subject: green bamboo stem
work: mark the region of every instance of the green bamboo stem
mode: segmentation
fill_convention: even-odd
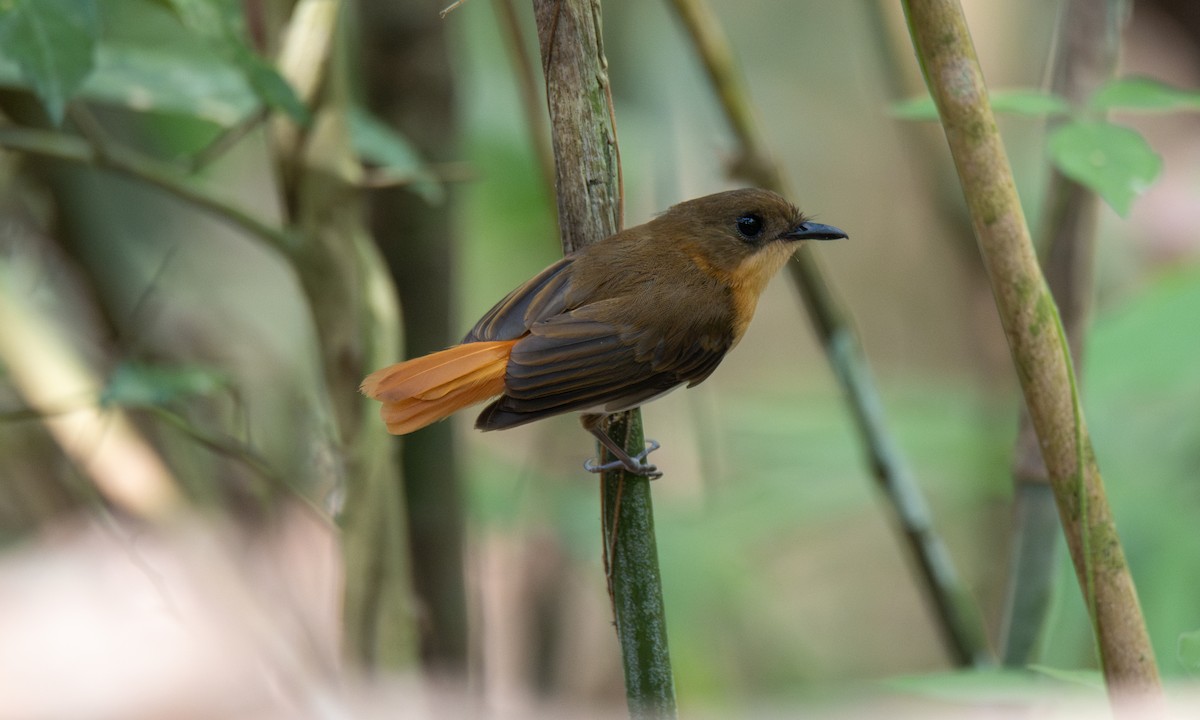
[[[1111,698],[1141,695],[1161,698],[1161,683],[1132,580],[1110,510],[1080,404],[1070,355],[1059,314],[1039,267],[963,12],[957,0],[905,0],[904,6],[914,47],[932,97],[935,101],[966,198],[973,225],[1034,428],[1038,436],[1070,552],[1095,631],[1100,660]]]
[[[974,600],[960,578],[948,550],[933,527],[931,513],[915,477],[886,422],[879,394],[848,310],[833,289],[815,254],[804,245],[788,268],[849,405],[871,469],[897,520],[921,577],[923,588],[935,608],[935,617],[946,648],[958,665],[987,665],[993,663],[982,620]],[[701,61],[740,149],[732,169],[733,173],[761,187],[794,197],[784,174],[765,147],[753,109],[724,32],[705,0],[670,0]]]
[[[1053,494],[1048,491],[1049,478],[1028,412],[1021,412],[1014,456],[1014,521],[1009,578],[1000,636],[1001,654],[1005,665],[1022,666],[1031,661],[1048,614],[1057,563],[1057,523]],[[1077,372],[1082,359],[1083,339],[1092,299],[1092,271],[1097,198],[1092,192],[1051,167],[1044,205],[1042,230],[1047,282],[1058,306]],[[1120,29],[1126,15],[1126,0],[1069,0],[1061,7],[1050,90],[1078,106],[1115,73],[1120,47]]]
[[[606,477],[601,487],[602,536],[609,593],[613,605],[625,674],[627,698],[632,718],[672,718],[676,716],[675,698],[655,540],[650,484],[646,478],[616,471],[613,478]],[[612,438],[624,438],[624,447],[633,453],[643,447],[644,438],[640,413],[619,416],[608,424],[607,430]],[[613,459],[605,452],[604,461]]]
[[[609,236],[621,228],[621,176],[612,103],[601,36],[599,0],[533,0],[547,93],[554,155],[559,220],[564,252],[569,252]],[[648,480],[617,471],[602,474],[603,542],[618,637],[621,647],[628,705],[632,718],[674,718],[676,711]],[[636,410],[612,417],[605,426],[611,437],[624,437],[626,449],[635,454],[643,448],[640,412]]]

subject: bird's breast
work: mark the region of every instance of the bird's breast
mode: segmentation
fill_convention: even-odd
[[[791,257],[795,248],[793,244],[784,242],[774,242],[745,257],[734,269],[723,268],[710,261],[703,252],[696,250],[688,253],[695,268],[716,281],[716,285],[724,291],[730,305],[732,340],[731,348],[739,342],[754,315],[759,298],[771,279]]]

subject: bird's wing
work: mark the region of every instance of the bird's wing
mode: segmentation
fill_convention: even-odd
[[[513,291],[487,312],[466,335],[462,342],[513,340],[525,334],[533,323],[557,315],[566,309],[565,297],[573,258],[569,256],[561,259]]]
[[[484,430],[507,428],[570,411],[589,410],[612,412],[636,406],[685,383],[696,384],[708,376],[722,359],[731,342],[717,333],[693,335],[685,342],[664,338],[648,343],[644,334],[619,330],[616,325],[598,319],[626,300],[618,298],[595,303],[532,324],[529,335],[521,339],[513,348],[506,371],[504,394],[481,413],[475,427]]]

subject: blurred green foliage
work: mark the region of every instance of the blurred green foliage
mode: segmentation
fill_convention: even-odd
[[[994,112],[1037,117],[1050,117],[1066,115],[1071,111],[1069,103],[1061,97],[1038,90],[1028,89],[996,89],[989,91],[989,100]],[[925,95],[898,102],[893,104],[891,111],[895,117],[906,120],[936,121],[940,118],[931,96]]]
[[[1200,92],[1179,89],[1157,80],[1141,77],[1114,79],[1101,87],[1088,99],[1085,109],[1074,110],[1064,98],[1034,89],[997,90],[988,93],[994,112],[1041,117],[1072,117],[1053,130],[1047,140],[1047,154],[1052,163],[1068,177],[1096,192],[1120,215],[1127,216],[1135,199],[1143,194],[1158,177],[1162,169],[1162,160],[1141,134],[1131,128],[1094,119],[1093,114],[1111,111],[1157,112],[1200,109]],[[938,116],[931,97],[923,96],[893,104],[892,111],[896,117],[907,120],[937,120]]]
[[[99,13],[95,0],[12,0],[0,6],[0,45],[6,58],[19,67],[22,75],[32,86],[42,100],[52,121],[61,124],[66,104],[92,70],[97,37],[100,26]]]
[[[1181,89],[1152,78],[1134,76],[1115,79],[1102,87],[1090,97],[1088,102],[1090,109],[1098,111],[1111,110],[1145,112],[1159,112],[1200,109],[1200,92]]]
[[[205,397],[229,388],[230,379],[222,372],[214,368],[179,366],[157,366],[134,362],[121,362],[110,377],[99,399],[100,406],[150,407],[163,406],[195,396]]]
[[[1128,215],[1135,199],[1142,194],[1159,175],[1162,168],[1162,160],[1139,133],[1129,128],[1107,122],[1087,121],[1074,121],[1057,128],[1048,139],[1048,151],[1056,166],[1068,177],[1090,188],[1106,200],[1115,211],[1122,215]]]

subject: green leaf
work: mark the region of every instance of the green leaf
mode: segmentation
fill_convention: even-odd
[[[1162,161],[1140,134],[1130,128],[1106,122],[1092,121],[1075,121],[1063,125],[1054,131],[1048,141],[1048,149],[1052,162],[1066,175],[1096,192],[1120,215],[1127,216],[1134,199],[1145,191],[1161,172]]]
[[[1131,77],[1113,80],[1098,89],[1090,98],[1089,104],[1092,109],[1102,111],[1113,109],[1155,112],[1189,109],[1200,109],[1200,91],[1183,90],[1150,78],[1138,77]]]
[[[229,378],[214,369],[199,367],[149,365],[131,362],[125,362],[118,365],[101,395],[100,402],[101,406],[152,407],[161,407],[178,398],[193,396],[209,396],[229,386]]]
[[[260,100],[270,108],[284,112],[300,125],[307,126],[311,120],[311,114],[287,81],[272,64],[249,47],[243,38],[244,32],[239,4],[233,0],[170,0],[170,5],[185,26],[207,40],[212,47],[240,69]]]
[[[298,124],[306,127],[311,121],[311,114],[288,82],[276,69],[273,65],[246,46],[240,43],[232,47],[232,59],[242,70],[259,97],[268,107],[285,112]]]
[[[1071,109],[1069,104],[1063,97],[1030,89],[1014,89],[1010,90],[998,90],[990,93],[990,100],[994,112],[1039,117],[1047,117],[1068,115]]]
[[[1063,682],[1070,685],[1075,685],[1092,690],[1105,691],[1105,681],[1101,672],[1096,670],[1065,669],[1035,664],[1028,666],[1029,670]]]
[[[439,203],[444,196],[444,190],[418,153],[407,140],[393,128],[360,106],[351,105],[348,111],[348,120],[352,144],[361,161],[378,166],[383,174],[393,181],[411,184],[413,190],[431,204]]]
[[[1003,703],[1025,701],[1046,694],[1058,694],[1069,689],[1094,688],[1090,682],[1079,682],[1081,673],[1069,671],[1048,671],[1040,668],[1030,668],[1036,672],[1013,668],[996,668],[983,671],[954,671],[888,678],[882,682],[889,688],[917,696],[938,699],[943,701],[976,703],[981,702]]]
[[[96,40],[99,33],[99,21],[96,0],[0,0],[0,52],[19,66],[23,76],[31,85],[54,123],[61,123],[67,103],[93,69]]]
[[[1183,633],[1179,636],[1177,646],[1177,658],[1187,671],[1193,675],[1200,674],[1200,630]]]
[[[938,113],[935,104],[930,96],[926,95],[893,103],[890,113],[894,118],[913,121],[926,121],[939,119]]]
[[[1031,89],[1008,89],[989,92],[989,99],[994,112],[1037,117],[1064,116],[1070,113],[1069,103],[1062,97]],[[901,119],[912,120],[938,120],[938,115],[935,105],[929,96],[908,99],[892,106],[892,115]]]
[[[158,3],[171,9],[184,25],[211,41],[223,41],[231,37],[236,38],[241,19],[240,8],[235,0],[163,0]]]
[[[261,106],[258,97],[243,73],[233,64],[211,54],[201,54],[186,49],[103,43],[98,49],[96,69],[79,91],[80,96],[89,100],[123,106],[137,111],[185,114],[226,127],[234,126]]]
[[[227,128],[237,124],[261,107],[262,103],[240,68],[211,52],[197,52],[195,48],[172,46],[152,47],[121,42],[102,42],[96,47],[96,67],[75,94],[78,98],[91,102],[118,106],[141,112],[171,113],[189,116]],[[0,87],[25,87],[19,67],[0,56]]]

